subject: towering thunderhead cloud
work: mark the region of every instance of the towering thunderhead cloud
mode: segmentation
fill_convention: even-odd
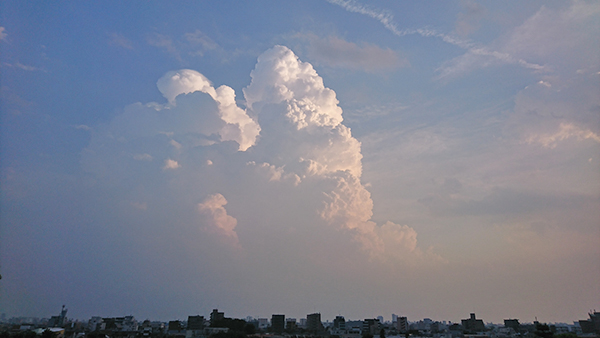
[[[152,182],[168,181],[168,188],[161,188],[161,194],[172,194],[171,202],[186,196],[184,203],[196,198],[195,211],[204,227],[220,230],[205,232],[226,237],[228,242],[244,247],[244,237],[239,237],[235,229],[252,225],[249,216],[235,207],[250,201],[240,196],[257,196],[259,187],[252,184],[259,176],[268,177],[267,186],[286,185],[285,194],[298,201],[309,199],[315,215],[323,226],[333,226],[340,231],[350,234],[371,257],[404,259],[423,255],[416,245],[416,233],[412,228],[388,222],[380,226],[371,221],[373,204],[370,194],[361,183],[362,167],[361,144],[342,123],[343,117],[334,91],[324,86],[323,81],[309,63],[301,62],[291,50],[282,46],[276,46],[261,55],[251,75],[252,82],[244,91],[246,110],[236,104],[234,90],[224,85],[215,89],[207,78],[198,72],[186,69],[168,73],[156,83],[169,103],[137,104],[130,106],[108,126],[96,132],[84,156],[84,162],[98,174],[99,168],[122,168],[102,172],[112,176],[122,174],[144,186],[146,191]],[[140,170],[140,165],[152,167],[148,175],[130,176],[126,172]],[[142,197],[131,196],[133,205],[148,205]],[[254,213],[266,215],[273,211],[265,208]],[[263,198],[282,192],[261,192]],[[230,142],[237,142],[237,151],[231,151]],[[225,209],[226,203],[229,208],[238,209],[237,214]]]

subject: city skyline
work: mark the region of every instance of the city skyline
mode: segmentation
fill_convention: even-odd
[[[477,318],[475,313],[470,313],[468,318],[462,318],[458,320],[451,320],[425,317],[409,319],[401,314],[392,313],[388,317],[379,315],[377,316],[365,316],[358,318],[347,318],[341,313],[329,318],[322,317],[320,312],[309,313],[302,316],[291,316],[281,313],[274,313],[268,316],[254,316],[248,315],[237,318],[230,316],[226,312],[216,308],[200,313],[189,314],[183,318],[172,318],[159,320],[154,318],[148,318],[140,319],[136,318],[134,314],[110,315],[94,315],[89,318],[79,318],[67,316],[68,309],[63,305],[62,310],[59,315],[55,316],[40,317],[38,316],[29,317],[15,316],[8,319],[3,312],[0,322],[6,323],[11,320],[17,322],[27,323],[26,318],[37,320],[28,323],[35,324],[44,320],[48,321],[50,327],[63,327],[63,324],[82,321],[84,322],[88,319],[92,321],[96,318],[128,318],[137,322],[146,321],[154,321],[166,323],[173,321],[179,321],[187,323],[190,318],[197,322],[200,319],[204,322],[210,323],[214,321],[219,322],[225,319],[242,319],[248,322],[255,321],[266,320],[270,327],[274,318],[283,319],[284,326],[288,320],[303,325],[303,328],[307,326],[311,316],[318,315],[318,322],[335,326],[336,320],[340,318],[348,322],[360,322],[375,319],[382,323],[386,323],[390,324],[395,323],[401,318],[409,323],[413,324],[423,322],[433,323],[435,322],[447,324],[460,324],[465,325],[465,321],[480,321],[486,325],[506,325],[506,321],[527,325],[537,322],[553,324],[567,324],[576,322],[579,320],[551,322],[538,321],[537,315],[534,321],[530,322],[521,321],[518,318],[508,317],[504,319],[504,323],[487,321],[481,318]],[[598,314],[598,311],[592,310],[588,314]],[[56,325],[53,325],[53,320]]]
[[[0,311],[14,317],[53,312],[63,304],[83,317],[134,313],[143,318],[183,318],[199,309],[226,309],[232,317],[319,313],[330,319],[341,313],[351,318],[397,313],[410,318],[442,318],[459,321],[472,312],[492,323],[508,318],[552,322],[571,321],[600,306],[600,44],[600,3],[596,1],[470,1],[418,2],[339,0],[220,2],[160,1],[70,2],[0,1]]]

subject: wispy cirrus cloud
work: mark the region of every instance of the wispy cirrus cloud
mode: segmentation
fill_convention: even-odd
[[[575,139],[579,141],[590,140],[600,143],[600,135],[597,134],[588,129],[581,128],[571,123],[561,123],[558,131],[551,133],[537,134],[529,136],[526,141],[529,145],[535,143],[551,149],[556,148],[559,142],[571,139]]]
[[[84,124],[80,125],[77,125],[73,126],[75,129],[88,131],[92,130],[92,128],[86,125],[82,125]]]
[[[127,49],[131,50],[134,49],[133,44],[129,39],[122,34],[114,32],[109,34],[109,43],[112,45],[121,47]]]
[[[308,56],[317,62],[328,66],[340,68],[345,68],[370,72],[376,72],[386,70],[391,70],[408,66],[409,64],[408,59],[401,57],[396,51],[367,43],[358,44],[350,42],[335,36],[331,36],[324,38],[320,38],[312,33],[303,37],[309,40],[308,52]]]
[[[0,41],[2,41],[6,39],[8,35],[5,31],[6,31],[5,27],[0,26]]]
[[[201,57],[210,51],[217,51],[222,52],[222,48],[208,35],[200,30],[194,30],[196,31],[186,33],[178,37],[174,37],[170,35],[157,32],[147,38],[147,43],[152,46],[160,48],[164,50],[178,61],[183,62],[186,57]]]
[[[10,63],[5,62],[1,64],[6,67],[20,69],[26,71],[31,71],[29,72],[37,71],[46,72],[46,70],[42,68],[32,66],[24,64],[20,62]]]
[[[180,62],[183,61],[182,59],[180,50],[176,46],[174,40],[169,36],[164,34],[156,33],[146,39],[149,45],[163,49]]]
[[[463,74],[476,69],[501,64],[512,64],[536,71],[555,73],[557,72],[598,69],[597,56],[600,52],[600,48],[595,41],[600,31],[597,18],[600,13],[600,5],[594,2],[574,1],[566,9],[553,9],[542,7],[520,25],[512,30],[507,38],[492,42],[497,46],[493,49],[489,47],[473,46],[468,49],[467,53],[446,62],[438,70],[438,79],[449,78]],[[535,64],[525,60],[536,60]],[[573,54],[574,49],[579,51]]]
[[[478,57],[489,58],[493,59],[497,63],[504,63],[515,64],[529,69],[540,70],[544,69],[544,66],[528,62],[526,60],[517,58],[506,52],[491,49],[469,40],[467,40],[429,28],[407,29],[399,29],[391,12],[374,8],[360,3],[354,0],[326,0],[329,2],[339,6],[350,12],[357,13],[368,16],[378,21],[387,29],[395,35],[399,37],[416,34],[425,37],[429,37],[438,38],[447,43],[459,47],[468,51],[468,54]],[[455,60],[458,65],[451,64],[437,69],[441,74],[438,79],[452,75],[469,68],[473,63],[472,59],[467,59],[468,67]],[[479,64],[488,65],[492,63],[487,63],[479,62]]]
[[[463,6],[464,11],[458,14],[457,21],[455,25],[455,32],[462,36],[467,36],[472,33],[478,30],[480,26],[480,22],[485,16],[487,12],[484,6],[472,0],[465,0],[461,1],[462,8]]]
[[[200,30],[196,30],[196,31],[189,33],[184,34],[185,39],[192,45],[199,47],[193,54],[203,56],[206,51],[213,50],[217,49],[219,46],[216,42],[207,35]]]

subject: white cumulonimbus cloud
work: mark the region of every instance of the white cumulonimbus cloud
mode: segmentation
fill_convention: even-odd
[[[240,151],[245,151],[254,144],[260,131],[258,124],[248,116],[244,110],[238,107],[235,101],[235,93],[233,89],[227,86],[223,85],[215,89],[207,78],[199,72],[188,69],[181,69],[183,70],[169,72],[157,81],[157,85],[164,97],[168,99],[170,104],[175,105],[177,95],[192,93],[198,91],[208,94],[217,102],[219,111],[220,118],[226,123],[218,132],[223,141],[232,140],[238,142]]]
[[[129,203],[146,203],[148,210],[185,205],[191,200],[204,199],[196,206],[202,216],[199,221],[209,233],[225,236],[236,247],[244,247],[244,237],[235,229],[238,225],[251,232],[252,225],[271,223],[269,215],[276,212],[281,215],[298,212],[301,205],[308,213],[306,223],[318,218],[317,225],[347,233],[371,258],[403,260],[423,256],[417,245],[415,229],[390,222],[379,225],[372,221],[373,201],[369,192],[361,182],[362,168],[361,144],[343,123],[342,112],[334,91],[324,86],[322,79],[310,64],[302,61],[287,47],[276,46],[259,56],[255,69],[251,73],[251,84],[244,89],[245,110],[236,105],[234,89],[224,85],[215,89],[207,78],[195,71],[187,69],[169,72],[158,81],[157,86],[169,103],[133,104],[106,126],[93,133],[90,145],[83,153],[84,167],[102,177],[110,176],[110,182],[124,180],[146,195],[140,197],[132,190]],[[228,196],[230,205],[236,214],[236,218],[229,215],[224,207],[228,202],[223,195]],[[276,203],[285,210],[273,210],[272,203]],[[290,201],[288,205],[280,203],[282,197]],[[233,151],[232,142],[237,142],[237,151]],[[302,221],[294,220],[296,226],[302,226]],[[270,201],[262,204],[254,200]],[[132,175],[136,171],[144,174]],[[290,196],[277,196],[282,193]]]
[[[306,165],[299,167],[295,174],[299,177],[321,180],[323,189],[323,207],[320,211],[321,217],[328,223],[342,230],[352,232],[355,238],[372,257],[385,257],[400,252],[413,254],[419,252],[416,246],[416,233],[414,229],[389,222],[382,228],[370,220],[372,216],[373,202],[369,193],[360,181],[362,170],[360,142],[353,137],[349,128],[342,124],[342,111],[338,104],[334,91],[324,86],[323,81],[309,63],[301,62],[291,50],[282,46],[276,46],[261,55],[255,68],[251,73],[252,83],[243,91],[249,106],[260,119],[261,115],[272,110],[271,106],[276,106],[285,111],[286,123],[279,124],[277,128],[287,128],[287,135],[301,141],[271,154],[275,159],[287,155],[289,167],[294,168],[293,160]],[[278,172],[276,177],[281,177],[284,173]]]

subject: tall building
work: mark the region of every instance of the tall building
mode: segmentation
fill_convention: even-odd
[[[306,320],[306,330],[312,333],[320,332],[324,331],[324,329],[321,321],[321,317],[320,313],[315,313],[311,314],[308,314]]]
[[[185,338],[196,338],[203,337],[204,325],[204,316],[197,315],[195,316],[188,316],[188,318],[185,336],[187,337]],[[149,333],[153,332],[150,329]]]
[[[213,309],[212,313],[211,311],[210,319],[211,325],[216,322],[219,321],[223,320],[225,318],[224,313],[225,312],[219,312],[218,309]]]
[[[591,317],[587,320],[579,320],[578,322],[580,327],[583,334],[591,334],[595,333],[600,334],[600,312],[595,311],[589,313],[589,317]]]
[[[285,323],[285,328],[288,332],[292,332],[296,330],[297,328],[297,322],[295,318],[286,318]]]
[[[405,333],[409,331],[409,327],[407,319],[407,317],[397,317],[396,326],[397,330],[402,333]]]
[[[268,318],[258,318],[258,329],[263,330],[267,329],[268,327]]]
[[[345,330],[346,329],[345,324],[345,318],[342,316],[336,316],[336,317],[333,322],[333,325],[334,329],[343,330]]]
[[[363,321],[361,330],[363,335],[367,334],[371,334],[374,336],[378,335],[381,328],[381,324],[379,320],[380,319],[365,319]]]
[[[48,327],[63,327],[65,323],[66,315],[67,311],[68,311],[65,307],[63,304],[61,312],[59,316],[52,316],[49,321],[48,323]]]
[[[476,319],[475,313],[471,313],[469,319],[462,319],[461,322],[462,325],[464,330],[468,332],[480,332],[485,331],[485,326],[482,319]]]
[[[273,314],[271,320],[271,327],[273,332],[279,334],[283,333],[283,331],[285,327],[285,315],[281,314]]]

